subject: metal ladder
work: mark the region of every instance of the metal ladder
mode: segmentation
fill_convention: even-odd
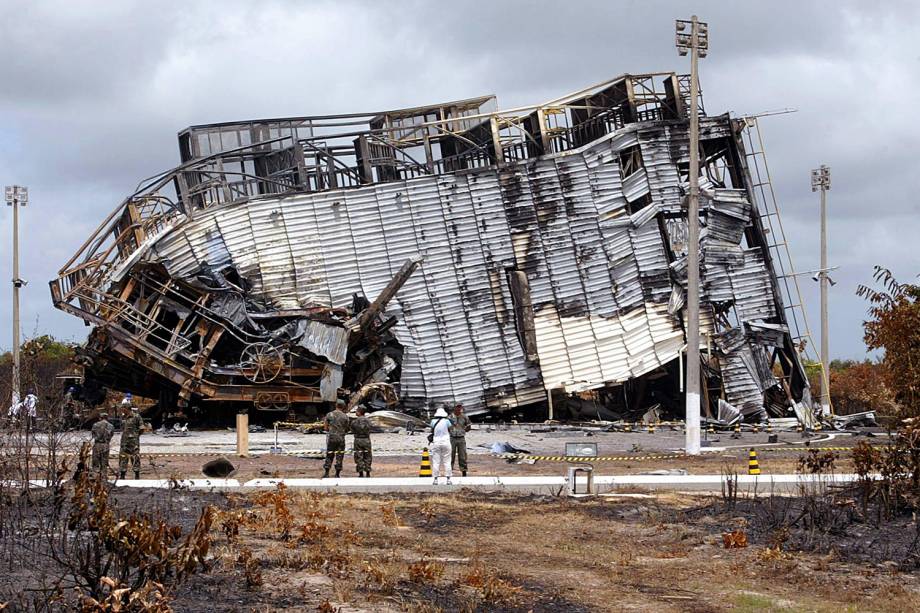
[[[802,296],[782,222],[777,202],[757,117],[744,117],[745,129],[741,132],[744,142],[746,162],[752,182],[752,188],[761,217],[768,232],[766,238],[781,290],[786,318],[793,340],[799,348],[803,359],[815,362],[819,361],[816,351],[816,346],[809,326]],[[803,340],[805,347],[801,349]]]

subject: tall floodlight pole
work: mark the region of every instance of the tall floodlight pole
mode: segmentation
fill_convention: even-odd
[[[5,198],[7,205],[13,208],[13,276],[12,280],[13,286],[13,298],[12,315],[13,335],[12,340],[13,346],[12,403],[20,402],[20,325],[19,300],[19,290],[25,283],[19,276],[19,250],[18,211],[20,206],[26,206],[28,202],[28,188],[23,186],[14,185],[5,187]]]
[[[822,164],[819,168],[811,171],[811,186],[813,192],[820,191],[820,268],[817,274],[820,284],[821,334],[821,363],[822,377],[821,381],[822,391],[821,397],[822,415],[830,415],[829,363],[828,314],[828,286],[830,279],[828,275],[827,247],[826,193],[830,188],[830,168]]]
[[[689,184],[688,205],[687,209],[688,223],[687,338],[686,414],[685,418],[686,432],[685,450],[688,455],[698,455],[700,451],[700,396],[701,378],[700,374],[699,277],[699,127],[698,100],[698,59],[708,54],[708,25],[693,15],[690,21],[676,20],[676,45],[680,56],[691,55],[690,93]]]

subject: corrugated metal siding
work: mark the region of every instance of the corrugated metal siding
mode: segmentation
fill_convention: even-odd
[[[675,240],[661,232],[660,213],[681,211],[682,202],[677,163],[687,156],[686,130],[661,125],[639,129],[633,125],[580,151],[502,167],[274,199],[209,209],[162,238],[148,257],[160,259],[175,276],[187,276],[206,258],[213,266],[231,262],[253,285],[253,293],[279,307],[348,305],[355,290],[373,299],[405,260],[421,253],[425,261],[388,307],[400,319],[394,331],[406,348],[399,391],[410,404],[442,400],[460,400],[474,413],[491,406],[522,404],[545,398],[544,388],[584,389],[634,378],[676,358],[684,342],[679,314],[667,313],[674,282],[685,283],[685,264],[669,262],[668,247]],[[757,321],[773,316],[771,281],[760,251],[738,245],[752,209],[742,192],[713,189],[711,203],[704,202],[703,279],[704,299],[734,303],[740,321]],[[723,356],[729,401],[751,412],[768,381],[755,351],[746,345]],[[534,309],[539,365],[528,363],[519,338],[506,273],[510,268],[526,272]],[[645,168],[623,183],[617,153],[639,144]],[[649,192],[652,204],[627,215],[627,199]],[[705,119],[704,130],[729,135],[725,120]],[[703,333],[713,331],[712,311],[703,304]],[[684,227],[671,221],[665,228]]]

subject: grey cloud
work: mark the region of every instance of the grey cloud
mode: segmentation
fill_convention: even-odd
[[[0,11],[0,34],[5,40],[0,78],[16,87],[0,91],[0,170],[6,183],[28,183],[34,202],[23,215],[24,232],[34,240],[22,272],[31,282],[23,298],[28,333],[37,314],[43,328],[66,337],[82,338],[86,331],[79,322],[52,309],[44,284],[97,224],[142,178],[177,164],[176,132],[189,124],[258,117],[374,110],[494,93],[504,107],[547,99],[624,72],[687,70],[687,59],[678,57],[673,45],[673,20],[695,11],[710,24],[712,53],[702,64],[702,83],[709,112],[753,112],[790,106],[800,112],[762,120],[773,175],[796,264],[803,271],[817,264],[817,201],[809,186],[808,170],[824,162],[833,168],[831,262],[842,265],[832,296],[833,354],[854,357],[863,353],[861,326],[866,306],[853,293],[857,284],[869,280],[873,263],[891,266],[904,280],[917,273],[920,261],[907,237],[920,234],[914,152],[920,129],[911,120],[920,90],[910,79],[918,67],[914,28],[920,7],[908,1],[880,5],[861,2],[696,3],[692,8],[677,2],[470,2],[458,5],[428,2],[275,2],[210,3],[74,2],[4,4]],[[0,211],[0,279],[9,279],[9,214]],[[805,276],[802,285],[812,325],[817,332],[817,291]],[[0,314],[9,313],[9,290],[0,293]],[[1,325],[0,346],[9,345],[9,326]]]

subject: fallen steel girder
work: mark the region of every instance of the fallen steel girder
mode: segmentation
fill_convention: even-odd
[[[492,96],[375,114],[269,120],[195,126],[179,135],[183,166],[144,182],[108,219],[50,283],[55,305],[99,327],[87,350],[103,359],[95,374],[129,390],[168,384],[178,404],[231,401],[278,409],[288,404],[325,402],[375,382],[392,384],[405,408],[417,409],[441,402],[462,402],[471,415],[545,403],[551,394],[598,394],[610,413],[642,411],[650,405],[679,408],[685,347],[686,209],[688,158],[686,79],[670,73],[622,76],[547,103],[497,113]],[[711,416],[728,406],[753,420],[812,411],[808,384],[792,337],[740,142],[745,124],[724,115],[701,119],[701,260],[702,264],[701,347],[688,349],[704,352],[704,405]]]

